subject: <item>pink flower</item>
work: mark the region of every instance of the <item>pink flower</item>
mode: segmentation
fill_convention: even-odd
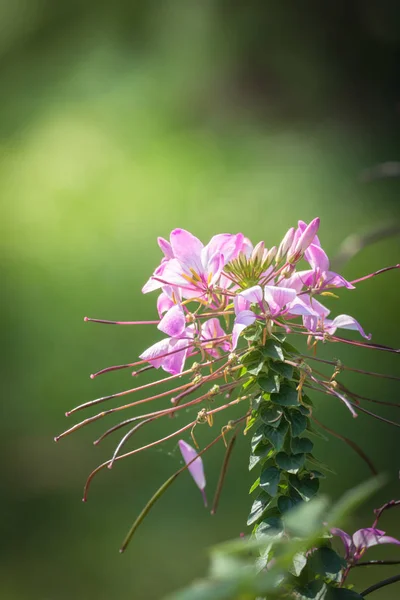
[[[145,293],[162,287],[166,285],[175,286],[180,289],[183,297],[188,298],[201,297],[211,290],[218,282],[221,276],[224,266],[238,255],[241,250],[244,239],[243,234],[219,234],[213,237],[205,247],[200,240],[184,229],[176,229],[171,232],[169,245],[164,239],[160,246],[164,252],[165,257],[150,279],[145,285],[142,291]]]
[[[241,292],[234,298],[234,306],[236,315],[232,335],[232,347],[235,348],[240,334],[245,328],[251,325],[256,321],[257,317],[264,320],[276,318],[280,316],[293,317],[300,315],[310,315],[317,319],[318,315],[308,302],[299,297],[295,289],[290,287],[266,285],[263,289],[258,285]],[[250,307],[256,304],[256,308],[260,309],[260,314],[257,315]]]
[[[219,358],[219,349],[229,351],[231,347],[226,335],[217,318],[210,319],[202,323],[200,330],[192,324],[187,327],[185,313],[180,305],[174,305],[163,317],[157,327],[161,331],[169,336],[151,346],[141,354],[140,358],[147,361],[156,368],[160,367],[167,372],[174,375],[182,372],[187,357],[192,354],[198,344],[211,356]]]
[[[400,545],[400,541],[392,537],[385,535],[385,532],[374,528],[367,528],[361,529],[355,532],[352,537],[341,529],[335,528],[331,529],[331,533],[340,537],[344,543],[345,549],[345,558],[354,562],[356,562],[367,548],[377,545],[384,544],[391,544]]]
[[[183,458],[186,464],[190,463],[188,469],[195,482],[197,486],[200,490],[202,494],[205,506],[207,506],[207,500],[205,492],[206,481],[204,473],[204,469],[202,459],[198,455],[195,449],[183,440],[179,440],[179,447]]]

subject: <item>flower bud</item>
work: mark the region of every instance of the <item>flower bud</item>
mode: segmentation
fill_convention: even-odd
[[[261,261],[264,253],[265,245],[263,241],[260,241],[254,248],[251,255],[251,260],[254,261]]]
[[[295,228],[291,227],[287,232],[280,244],[275,260],[277,264],[283,259],[292,245],[294,239],[295,233]]]
[[[275,246],[273,246],[268,252],[265,257],[265,260],[263,264],[263,268],[265,268],[271,264],[275,257],[277,252],[277,247]]]
[[[286,278],[289,278],[294,273],[295,269],[295,265],[293,264],[289,264],[282,270],[281,275]]]
[[[320,222],[320,218],[316,217],[313,221],[312,220],[302,233],[299,238],[295,250],[295,254],[300,253],[300,255],[303,255],[313,241],[316,234],[319,228]]]

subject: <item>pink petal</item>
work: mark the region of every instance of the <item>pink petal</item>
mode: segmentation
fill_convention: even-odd
[[[306,329],[310,332],[314,333],[316,332],[319,320],[317,316],[308,315],[304,315],[303,318],[303,324]]]
[[[162,317],[163,313],[169,310],[174,304],[173,300],[163,291],[159,296],[157,300],[157,308],[159,316]]]
[[[207,340],[221,337],[226,335],[217,318],[212,318],[203,323],[201,330],[201,339]]]
[[[341,328],[351,330],[357,330],[363,337],[367,339],[371,339],[371,334],[366,334],[360,324],[352,317],[348,315],[340,315],[331,320],[325,320],[324,328],[329,334],[333,335],[337,328]]]
[[[303,325],[310,331],[314,333],[317,329],[318,324],[321,320],[323,321],[330,314],[330,310],[328,309],[318,301],[314,298],[310,298],[308,295],[303,295],[302,299],[305,304],[310,307],[311,310],[314,311],[314,315],[310,314],[309,315],[305,314],[303,316]]]
[[[348,289],[355,289],[355,286],[354,286],[340,275],[331,271],[325,272],[324,281],[324,286],[342,287],[346,287]]]
[[[159,357],[167,354],[171,349],[171,338],[165,338],[157,342],[144,351],[139,357],[140,358],[147,361],[151,364],[156,368],[158,368],[161,366],[164,359]]]
[[[314,271],[318,270],[321,274],[329,270],[330,263],[328,257],[322,248],[317,245],[313,244],[309,246],[305,256],[307,261],[311,266]]]
[[[156,368],[162,367],[167,372],[171,374],[177,374],[182,372],[184,363],[188,352],[189,340],[183,339],[165,338],[150,347],[141,354],[140,358],[147,361]],[[182,351],[175,352],[182,347]]]
[[[212,318],[203,323],[201,330],[201,340],[204,341],[211,340],[215,340],[215,338],[220,338],[226,335],[217,318]],[[210,355],[218,358],[220,354],[219,353],[218,348],[222,349],[225,353],[231,350],[231,343],[227,340],[222,340],[217,342],[217,346],[213,343],[207,344],[203,344],[203,348],[205,348]]]
[[[195,298],[200,296],[203,292],[202,288],[201,288],[187,280],[183,275],[186,272],[177,259],[170,259],[166,264],[163,272],[161,278],[165,283],[160,284],[161,286],[168,285],[179,288],[182,297],[187,298]],[[189,277],[192,277],[192,275],[189,270]]]
[[[300,298],[314,311],[315,311],[320,318],[325,319],[329,315],[331,311],[313,297],[311,299],[309,295],[304,295]]]
[[[303,316],[312,316],[318,318],[316,311],[311,308],[310,303],[308,303],[301,298],[297,296],[294,300],[287,305],[287,315],[291,315],[296,316],[300,315]]]
[[[263,292],[261,287],[257,285],[243,291],[238,294],[239,297],[244,298],[248,305],[248,306],[253,303],[257,303],[258,304],[262,303],[263,299]]]
[[[235,314],[237,315],[241,312],[249,309],[251,303],[245,298],[240,294],[239,294],[234,297],[234,306]]]
[[[345,547],[345,557],[348,558],[352,554],[353,546],[352,540],[351,536],[342,530],[338,528],[333,528],[329,531],[333,534],[331,535],[336,535],[340,537]]]
[[[220,277],[223,268],[225,264],[224,258],[223,254],[217,254],[212,257],[207,266],[207,271],[206,269],[207,277],[207,284],[212,285],[216,284]]]
[[[253,245],[249,238],[244,237],[242,241],[242,243],[240,247],[239,252],[245,254],[246,257],[250,257],[252,253],[253,249]]]
[[[202,273],[202,266],[200,256],[203,245],[200,240],[189,232],[183,229],[176,229],[171,232],[170,238],[172,250],[175,257],[182,266],[186,266],[188,269],[193,268],[198,274]]]
[[[270,286],[266,285],[264,289],[264,296],[270,308],[272,314],[276,314],[280,312],[286,304],[293,301],[296,297],[296,292],[294,289],[275,286]]]
[[[164,333],[172,337],[178,337],[182,335],[185,330],[186,324],[185,314],[184,313],[182,307],[178,305],[173,305],[164,316],[158,325],[157,328]]]
[[[353,538],[353,542],[358,551],[364,548],[368,548],[377,545],[389,543],[392,544],[400,545],[400,541],[390,536],[386,536],[384,531],[372,528],[366,528],[358,530],[354,533]]]
[[[239,336],[243,330],[254,323],[256,319],[255,315],[252,311],[248,310],[242,310],[237,316],[235,320],[232,332],[232,349],[236,348]]]
[[[157,289],[159,289],[164,285],[160,282],[153,278],[158,277],[162,278],[165,269],[168,262],[164,261],[156,268],[153,274],[142,288],[142,293],[148,293]]]
[[[188,469],[196,484],[202,493],[205,505],[207,507],[207,503],[204,491],[206,484],[203,463],[201,457],[198,457],[196,450],[183,440],[179,440],[178,444],[183,458],[186,464],[187,464],[193,461],[189,466]]]
[[[224,258],[223,261],[224,265],[237,257],[243,245],[244,237],[240,232],[239,234],[218,234],[212,238],[205,248],[204,258],[207,262],[216,254],[222,254]]]
[[[295,273],[288,278],[286,278],[277,283],[277,287],[293,288],[298,294],[302,289],[304,285],[309,286],[304,280],[305,275],[310,273],[313,274],[313,271],[301,271],[296,273]]]
[[[169,259],[174,258],[174,256],[170,242],[161,237],[158,237],[157,240],[159,246],[161,250],[164,254],[165,258]]]
[[[171,354],[163,359],[161,365],[164,371],[174,375],[181,373],[183,371],[186,358],[190,350],[189,345],[191,340],[185,339],[173,339],[172,337],[170,345]],[[180,351],[176,350],[183,349]]]

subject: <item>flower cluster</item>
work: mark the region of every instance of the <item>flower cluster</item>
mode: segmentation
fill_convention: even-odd
[[[96,445],[119,430],[129,428],[117,444],[113,455],[89,475],[84,492],[85,501],[92,478],[105,467],[111,469],[116,462],[168,441],[178,439],[184,465],[164,483],[138,518],[122,547],[124,550],[134,531],[156,500],[182,471],[188,470],[205,498],[205,478],[201,456],[212,446],[223,440],[226,450],[211,511],[215,513],[235,440],[241,427],[246,434],[253,426],[249,468],[261,467],[261,473],[252,486],[259,494],[253,503],[247,523],[262,532],[268,519],[279,519],[291,508],[316,496],[325,467],[312,454],[313,442],[303,434],[318,434],[319,427],[344,441],[364,460],[372,472],[376,471],[371,461],[357,444],[319,422],[313,414],[313,403],[308,394],[311,390],[341,401],[355,418],[359,410],[393,425],[398,424],[373,413],[360,404],[360,399],[385,404],[391,403],[358,396],[339,381],[341,370],[352,370],[365,375],[375,374],[316,357],[319,343],[340,342],[394,352],[398,350],[366,342],[337,337],[337,328],[352,330],[364,338],[370,338],[355,318],[344,313],[329,319],[331,311],[320,301],[325,297],[337,297],[334,292],[337,288],[354,289],[354,284],[396,267],[389,267],[351,282],[330,269],[330,263],[317,235],[320,221],[318,217],[307,224],[300,220],[296,228],[290,228],[278,246],[267,249],[263,241],[254,246],[243,234],[218,234],[206,245],[186,230],[176,229],[171,232],[170,240],[157,239],[164,257],[143,288],[143,293],[159,290],[157,305],[159,318],[151,321],[109,321],[85,317],[85,321],[121,325],[154,325],[165,336],[142,353],[139,361],[107,367],[93,374],[92,378],[116,370],[134,368],[132,375],[137,378],[142,372],[162,368],[169,376],[84,403],[67,412],[67,416],[114,399],[145,392],[144,398],[104,410],[86,418],[56,437],[56,441],[91,423],[160,399],[169,398],[171,404],[158,410],[135,414],[111,426],[95,441]],[[164,437],[122,453],[122,449],[138,430],[160,418],[190,414],[189,420]],[[240,417],[220,425],[220,433],[201,450],[195,436],[195,428],[201,424],[213,425],[219,414],[238,404],[245,407]],[[312,354],[303,355],[291,343],[294,335],[305,336]],[[170,388],[147,396],[152,388],[161,384]],[[190,435],[197,450],[181,438]],[[318,370],[327,366],[333,371],[329,373]]]
[[[353,289],[353,285],[338,274],[330,270],[330,262],[320,243],[317,233],[320,221],[318,217],[309,224],[299,221],[298,227],[289,229],[279,246],[268,250],[262,241],[255,246],[241,234],[222,234],[214,236],[205,247],[197,237],[182,229],[171,231],[170,242],[160,237],[158,242],[164,256],[160,264],[143,288],[144,293],[161,289],[157,304],[160,320],[157,328],[168,336],[147,349],[140,357],[156,367],[160,367],[172,374],[182,373],[187,357],[201,350],[213,357],[219,357],[219,350],[225,352],[236,349],[240,334],[251,325],[260,324],[270,333],[275,325],[288,332],[294,330],[320,340],[333,336],[338,328],[357,330],[363,337],[368,338],[360,324],[351,316],[341,314],[333,319],[328,318],[330,311],[315,297],[333,294],[332,290],[342,287]],[[233,330],[226,334],[217,317],[234,315]],[[303,257],[310,267],[304,270],[296,268]],[[294,323],[295,317],[301,317],[303,323]]]

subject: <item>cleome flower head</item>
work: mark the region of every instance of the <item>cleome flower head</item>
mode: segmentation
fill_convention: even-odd
[[[240,335],[249,327],[257,323],[268,331],[274,326],[286,331],[293,330],[314,337],[315,341],[325,340],[340,328],[358,331],[364,337],[370,339],[357,320],[347,315],[340,315],[333,319],[327,319],[330,312],[316,297],[338,287],[355,288],[338,274],[329,270],[329,260],[322,248],[317,233],[321,221],[317,218],[307,224],[300,220],[297,229],[290,228],[278,248],[266,249],[264,241],[255,246],[241,234],[222,234],[214,236],[206,246],[184,229],[175,229],[171,233],[169,242],[159,237],[159,244],[164,254],[163,259],[143,289],[144,293],[157,289],[162,290],[157,303],[161,320],[157,328],[169,336],[149,348],[141,356],[156,368],[161,367],[172,375],[182,372],[187,357],[198,351],[207,351],[214,358],[219,348],[225,351],[236,349]],[[226,317],[235,314],[232,331],[226,335],[214,318],[209,322],[202,320],[209,316]],[[312,269],[296,271],[297,264],[304,257]],[[195,310],[190,310],[191,302],[198,304]],[[298,316],[302,319],[301,323],[293,322]],[[215,332],[214,338],[209,334],[212,328]]]
[[[248,524],[257,526],[269,509],[274,516],[317,494],[321,472],[315,469],[312,441],[302,435],[315,425],[327,428],[314,419],[310,391],[339,400],[355,418],[360,411],[397,425],[365,409],[358,397],[340,382],[341,362],[316,358],[318,345],[329,342],[339,342],[389,351],[394,349],[336,336],[337,329],[353,331],[365,338],[370,338],[355,318],[344,313],[333,317],[323,301],[336,287],[354,291],[354,284],[331,270],[329,260],[321,245],[318,235],[320,220],[316,217],[308,224],[302,221],[288,230],[280,243],[267,247],[263,240],[255,245],[241,233],[215,235],[206,245],[185,229],[173,229],[169,239],[157,238],[163,255],[160,263],[143,287],[144,294],[157,290],[159,294],[155,309],[157,319],[146,321],[110,321],[88,318],[84,320],[117,325],[154,326],[154,340],[136,362],[111,366],[92,374],[92,378],[115,370],[132,369],[135,378],[145,371],[164,370],[168,376],[84,403],[67,412],[66,416],[122,397],[124,401],[82,420],[55,438],[60,439],[93,422],[124,413],[130,416],[110,426],[94,443],[98,445],[103,439],[120,431],[124,431],[111,457],[100,465],[89,475],[84,492],[85,501],[93,477],[104,468],[112,469],[116,462],[164,443],[177,442],[185,463],[156,493],[156,499],[183,470],[188,469],[204,498],[205,478],[201,456],[213,445],[220,442],[227,447],[212,511],[215,512],[234,442],[241,427],[246,432],[256,427],[251,443],[250,469],[258,464],[264,469],[253,487],[262,491],[251,509]],[[166,416],[166,423],[177,423],[178,427],[163,437],[122,452],[139,429],[151,430],[151,423]],[[199,426],[213,427],[222,413],[237,405],[244,408],[238,417],[221,423],[218,436],[201,450]],[[398,543],[375,529],[364,536],[361,547],[360,531],[346,541],[349,555],[359,552],[373,543]],[[294,336],[304,336],[313,352],[310,356],[300,354],[293,345]],[[333,373],[322,373],[307,362],[316,361],[333,366]],[[373,472],[370,461],[353,441],[349,445],[365,460]],[[198,452],[181,438],[190,433]],[[129,402],[124,398],[138,394],[138,399]],[[152,403],[159,400],[161,404],[155,410]]]

